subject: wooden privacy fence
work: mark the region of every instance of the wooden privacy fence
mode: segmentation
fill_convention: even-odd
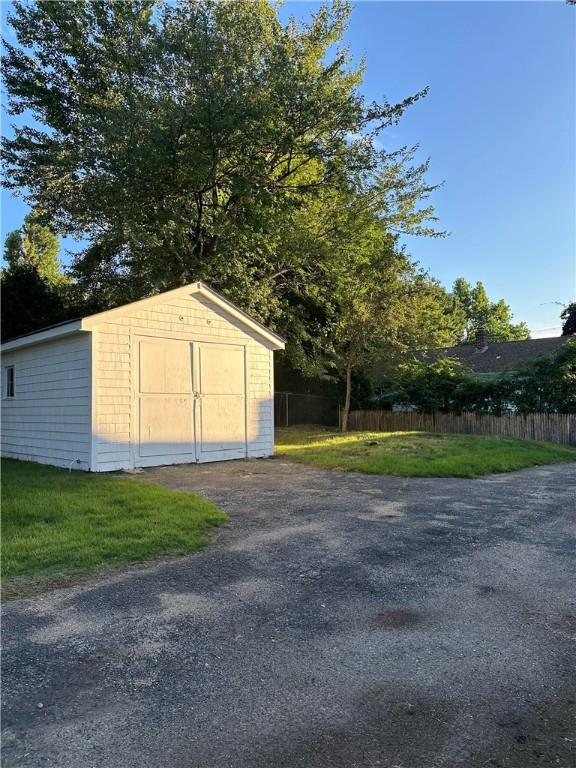
[[[373,411],[352,411],[349,416],[349,429],[354,430],[385,431],[400,431],[421,430],[434,432],[494,435],[544,441],[572,445],[576,445],[576,414],[544,413],[531,413],[527,414],[507,413],[501,416],[487,414],[471,413],[456,414],[450,413],[438,413],[428,414],[413,412]]]

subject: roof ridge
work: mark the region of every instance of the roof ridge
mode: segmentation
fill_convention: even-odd
[[[490,341],[488,337],[487,347],[493,346],[499,344],[524,344],[528,342],[562,341],[566,341],[572,338],[576,338],[576,334],[569,336],[562,336],[544,337],[533,339],[518,339],[502,341]],[[460,343],[448,346],[419,348],[410,351],[417,352],[429,352],[438,351],[461,348],[476,348],[475,342],[472,341],[468,342],[460,342]]]

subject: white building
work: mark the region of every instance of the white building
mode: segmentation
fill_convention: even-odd
[[[274,447],[273,400],[273,350],[284,349],[284,341],[207,286],[198,282],[114,309],[23,336],[2,344],[2,456],[96,472],[179,463],[191,463],[272,455]]]

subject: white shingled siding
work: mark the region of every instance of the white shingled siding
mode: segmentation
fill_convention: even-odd
[[[2,456],[65,467],[71,466],[87,470],[91,463],[91,396],[90,333],[80,333],[65,338],[6,352],[2,355]],[[6,398],[6,368],[13,365],[15,373],[15,398]]]
[[[273,455],[273,350],[283,348],[284,341],[252,320],[200,282],[137,303],[58,326],[6,343],[2,348],[2,455],[59,466],[101,471],[165,464]],[[15,392],[12,398],[6,385],[10,366],[14,367]]]
[[[107,471],[134,466],[135,462],[134,443],[136,439],[135,354],[135,339],[142,336],[202,342],[219,342],[245,345],[246,351],[246,393],[247,451],[249,457],[272,456],[274,444],[273,417],[273,352],[261,338],[201,295],[173,298],[149,308],[117,316],[94,327],[92,334],[94,399],[93,404],[93,453],[92,470]]]

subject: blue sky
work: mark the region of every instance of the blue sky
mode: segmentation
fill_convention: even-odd
[[[366,71],[363,91],[368,99],[400,100],[428,85],[431,94],[410,109],[400,123],[383,136],[388,149],[419,143],[421,158],[431,157],[430,181],[446,183],[433,195],[441,227],[450,231],[450,238],[439,240],[406,238],[408,252],[447,286],[458,276],[484,282],[491,298],[504,298],[512,307],[516,319],[526,321],[536,336],[556,335],[560,331],[559,307],[549,302],[567,302],[576,299],[576,199],[575,52],[576,8],[557,2],[461,2],[358,2],[354,8],[346,41],[354,58],[365,57]],[[21,224],[27,206],[2,191],[2,235]],[[282,18],[307,16],[317,3],[287,2],[281,10]],[[3,18],[9,6],[3,2]]]

